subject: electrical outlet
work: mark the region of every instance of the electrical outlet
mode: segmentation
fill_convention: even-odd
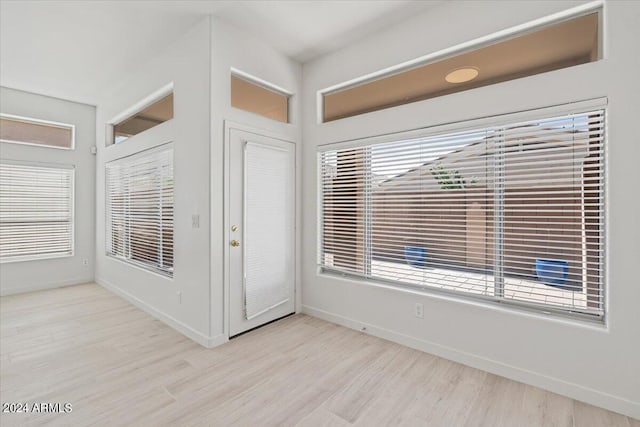
[[[422,303],[416,303],[415,306],[415,316],[418,318],[424,318],[424,308]]]
[[[89,260],[87,259],[82,259],[82,263],[84,266],[88,266],[89,264]]]
[[[193,214],[192,217],[192,228],[199,228],[200,226],[200,216],[197,214]]]
[[[181,291],[177,291],[177,296],[179,305],[180,304],[182,304],[182,293]]]

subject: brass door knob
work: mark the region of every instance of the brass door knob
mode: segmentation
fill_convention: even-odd
[[[232,247],[236,247],[240,246],[240,242],[238,240],[234,239],[230,241],[230,243]]]

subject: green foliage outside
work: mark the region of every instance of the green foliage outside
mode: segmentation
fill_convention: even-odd
[[[443,190],[458,189],[463,189],[467,187],[467,180],[460,174],[458,170],[447,169],[442,165],[440,164],[430,169],[431,174]],[[474,184],[479,181],[475,178],[470,179],[469,184]]]

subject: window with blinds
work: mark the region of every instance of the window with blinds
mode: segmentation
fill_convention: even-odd
[[[173,217],[174,207],[173,188],[173,151],[171,147],[164,146],[160,149],[147,150],[137,154],[110,162],[106,164],[106,190],[107,254],[138,266],[170,276],[173,276]]]
[[[73,167],[48,166],[22,163],[0,163],[0,261],[4,262],[51,258],[73,255],[73,213],[74,171]]]
[[[358,276],[386,283],[469,296],[593,317],[604,315],[604,110],[597,110],[502,125],[468,131],[321,151],[321,221],[319,263],[323,270]]]

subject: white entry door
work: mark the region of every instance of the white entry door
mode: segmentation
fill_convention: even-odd
[[[229,196],[228,240],[229,280],[229,335],[233,336],[295,312],[295,265],[295,144],[282,140],[231,128],[228,134]]]

